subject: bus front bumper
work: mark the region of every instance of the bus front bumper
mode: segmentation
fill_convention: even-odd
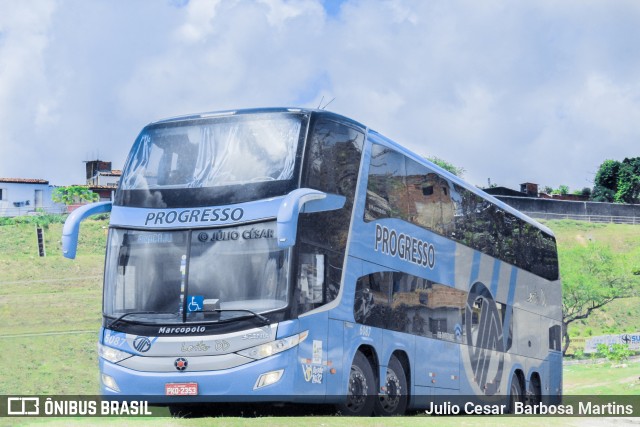
[[[176,357],[176,372],[148,372],[135,370],[112,363],[100,358],[101,390],[104,397],[127,400],[146,400],[153,403],[176,402],[241,402],[245,401],[264,402],[293,402],[300,401],[300,396],[295,393],[295,369],[297,365],[295,359],[296,351],[287,351],[280,354],[247,363],[243,365],[228,369],[209,371],[189,371],[188,366],[180,372],[180,357]],[[305,400],[320,403],[321,397],[308,399],[312,396],[305,396]]]

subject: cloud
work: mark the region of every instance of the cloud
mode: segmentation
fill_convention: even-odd
[[[53,9],[53,2],[41,1],[36,7],[22,3],[5,4],[0,15],[0,96],[0,172],[19,176],[21,164],[27,164],[37,158],[38,147],[33,144],[25,144],[22,140],[23,135],[40,131],[46,122],[55,122],[56,116],[54,110],[55,100],[47,86],[44,59],[44,53],[50,43],[46,32],[50,26]]]
[[[255,2],[220,2],[190,1],[184,21],[174,30],[165,50],[156,55],[145,58],[135,69],[129,81],[120,93],[122,103],[130,114],[146,110],[145,105],[149,103],[162,106],[161,115],[173,115],[196,111],[207,111],[213,108],[232,108],[287,104],[298,98],[300,93],[307,91],[310,82],[316,82],[322,71],[315,47],[322,33],[324,14],[318,2],[286,2],[275,0]]]
[[[125,2],[64,0],[32,3],[4,2],[0,12],[0,176],[44,177],[59,185],[83,181],[83,161],[98,156],[121,168],[133,138],[147,122],[165,117],[203,111],[263,106],[316,106],[332,101],[328,108],[361,121],[423,155],[435,155],[465,168],[472,184],[484,185],[490,177],[492,182],[516,188],[520,182],[531,181],[556,187],[564,183],[577,190],[588,184],[601,161],[640,155],[632,149],[639,139],[640,93],[640,56],[635,41],[640,38],[640,6],[637,2],[551,1],[432,1],[208,0],[152,2],[140,0]],[[39,157],[46,158],[46,166],[36,166]]]

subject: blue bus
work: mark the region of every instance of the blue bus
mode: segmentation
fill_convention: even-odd
[[[113,201],[86,205],[69,216],[63,231],[63,254],[75,258],[80,221],[91,215],[111,211],[104,274],[103,321],[98,343],[102,393],[107,397],[138,396],[162,401],[174,408],[192,402],[305,402],[335,404],[346,415],[399,415],[410,409],[429,408],[436,396],[500,397],[511,403],[558,402],[562,390],[561,293],[555,237],[549,229],[358,122],[324,110],[269,108],[209,113],[166,119],[146,125],[134,142]]]

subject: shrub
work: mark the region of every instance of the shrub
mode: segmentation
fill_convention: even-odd
[[[629,348],[628,344],[612,344],[607,355],[607,359],[618,364],[622,363],[624,361],[628,360],[633,353]]]
[[[32,224],[37,227],[48,229],[50,224],[60,223],[64,223],[66,219],[67,215],[57,214],[49,214],[41,212],[35,215],[30,215],[14,217],[0,217],[0,226],[23,224]]]

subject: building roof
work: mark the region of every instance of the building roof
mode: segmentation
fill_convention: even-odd
[[[98,175],[103,176],[120,176],[122,175],[122,171],[120,170],[112,170],[110,171],[100,171],[96,174]]]
[[[49,184],[49,180],[37,179],[15,178],[0,178],[0,182],[7,183],[33,184]]]
[[[526,193],[508,188],[507,187],[497,186],[498,187],[484,188],[483,191],[489,194],[496,196],[504,196],[525,197],[532,197]]]
[[[84,186],[91,190],[101,190],[105,189],[112,190],[117,189],[117,185],[115,184],[111,184],[113,185],[86,185]]]

